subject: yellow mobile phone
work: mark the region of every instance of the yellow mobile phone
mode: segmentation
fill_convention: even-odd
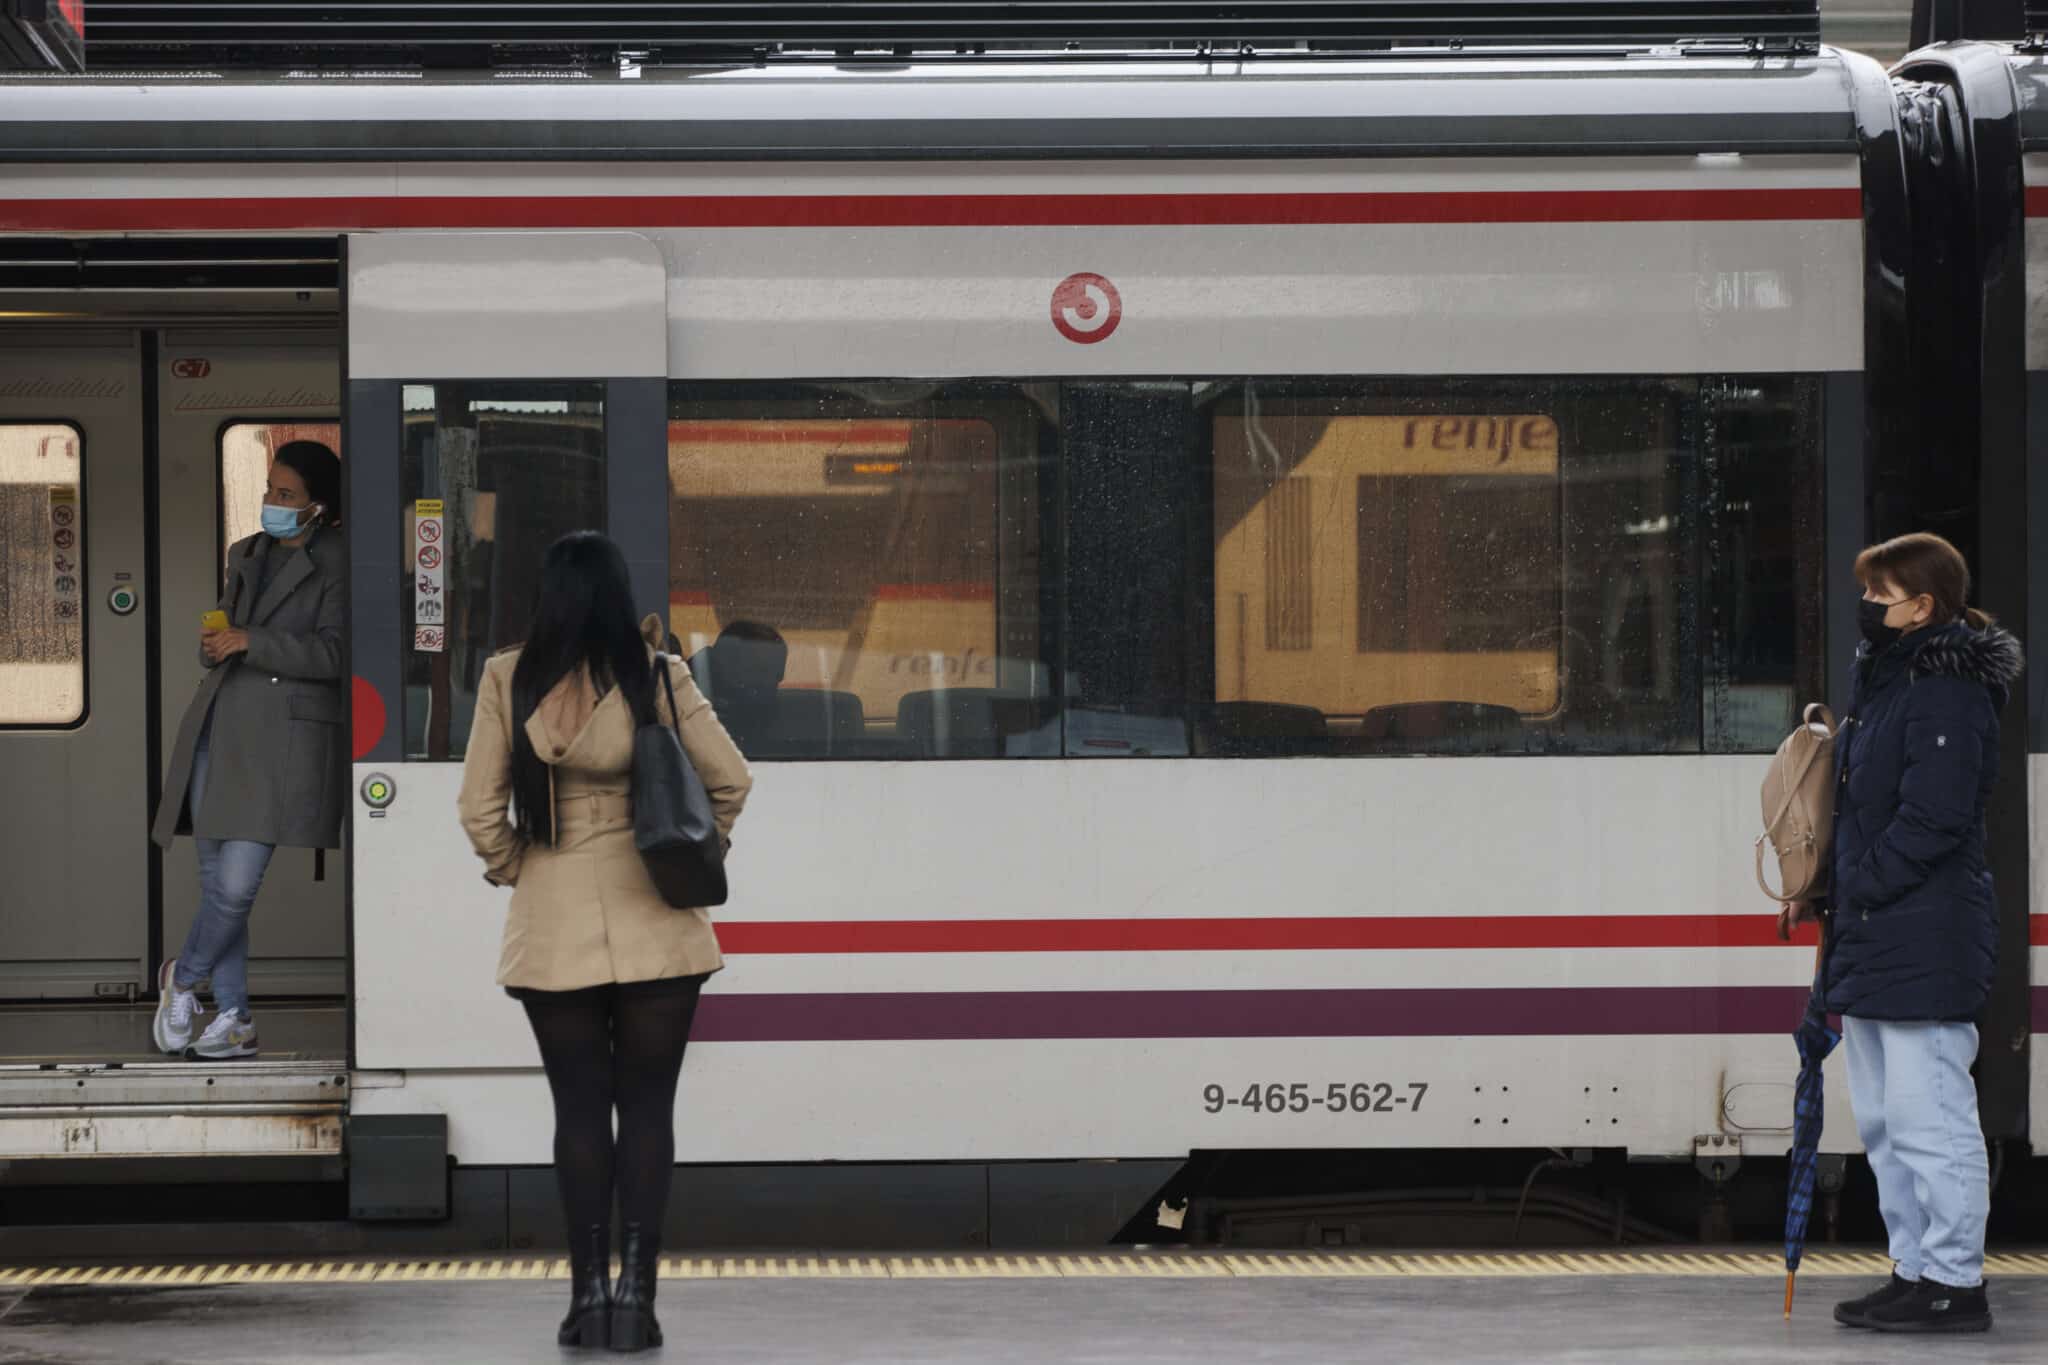
[[[216,609],[203,614],[201,618],[202,629],[210,631],[223,631],[229,628],[229,620],[227,614],[223,611]]]

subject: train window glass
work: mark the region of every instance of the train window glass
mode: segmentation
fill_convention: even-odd
[[[1193,387],[1182,381],[1090,381],[1064,384],[1060,395],[1063,511],[1061,692],[1065,706],[1065,751],[1070,757],[1129,758],[1184,756],[1190,751],[1185,700],[1198,636],[1190,622],[1190,532],[1202,519],[1190,472],[1191,452],[1199,447]]]
[[[1600,381],[1323,384],[1255,381],[1216,386],[1206,408],[1207,468],[1197,473],[1209,502],[1209,676],[1191,678],[1189,717],[1193,752],[1206,755],[1673,751],[1698,747],[1700,733],[1690,499],[1694,460],[1686,442],[1693,387],[1683,383]]]
[[[1018,386],[901,384],[729,385],[673,384],[669,434],[672,630],[701,684],[743,752],[760,759],[977,758],[1059,753],[1059,717],[1052,703],[1040,601],[1039,477],[1045,420]]]
[[[1825,542],[1822,497],[1819,380],[1744,377],[1704,384],[1699,405],[1702,551],[1707,597],[1701,647],[1705,746],[1709,752],[1770,752],[1791,728],[1801,703],[1822,698],[1825,674],[1823,600]]]
[[[223,427],[219,435],[220,518],[223,556],[230,547],[261,529],[261,508],[271,464],[278,449],[292,441],[309,440],[322,444],[339,457],[343,451],[338,423],[235,422]]]
[[[458,382],[407,384],[403,391],[402,486],[408,575],[403,596],[406,753],[411,758],[458,760],[465,750],[479,680],[491,654],[524,638],[543,550],[572,529],[604,529],[604,404],[600,383]],[[439,503],[440,529],[431,539],[418,533],[422,502],[431,518]],[[437,551],[435,563],[425,563],[425,547]]]
[[[82,497],[80,436],[76,428],[64,424],[0,423],[0,725],[50,727],[73,725],[84,718],[86,701],[83,637],[85,526]]]

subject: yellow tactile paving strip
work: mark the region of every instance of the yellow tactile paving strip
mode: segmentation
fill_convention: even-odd
[[[1108,1252],[1093,1254],[974,1254],[943,1256],[882,1255],[665,1257],[661,1274],[670,1279],[859,1279],[1350,1278],[1437,1278],[1585,1276],[1782,1277],[1783,1258],[1769,1251],[1635,1253],[1609,1252],[1452,1253]],[[381,1284],[491,1280],[526,1281],[567,1279],[569,1266],[563,1257],[506,1257],[72,1266],[0,1266],[0,1288],[262,1284]],[[1883,1276],[1891,1264],[1881,1253],[1819,1252],[1807,1255],[1800,1273],[1808,1277]],[[1986,1260],[1987,1278],[2048,1277],[2048,1253],[1995,1253]]]

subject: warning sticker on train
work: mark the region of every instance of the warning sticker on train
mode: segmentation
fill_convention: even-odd
[[[419,652],[443,652],[445,648],[444,552],[440,545],[444,534],[443,501],[438,499],[416,500],[414,512],[414,651]]]
[[[1121,319],[1121,300],[1119,292],[1109,280],[1099,274],[1081,272],[1069,276],[1056,286],[1051,299],[1051,316],[1054,327],[1067,339],[1079,344],[1092,344],[1105,340],[1116,331]]]

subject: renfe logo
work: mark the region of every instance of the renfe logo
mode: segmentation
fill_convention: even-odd
[[[171,371],[174,377],[189,380],[204,379],[210,372],[210,361],[202,358],[183,358],[172,360]]]
[[[1078,344],[1091,344],[1105,340],[1117,329],[1121,316],[1120,294],[1108,279],[1098,274],[1083,272],[1071,275],[1057,285],[1051,298],[1051,316],[1054,327],[1067,339]]]

